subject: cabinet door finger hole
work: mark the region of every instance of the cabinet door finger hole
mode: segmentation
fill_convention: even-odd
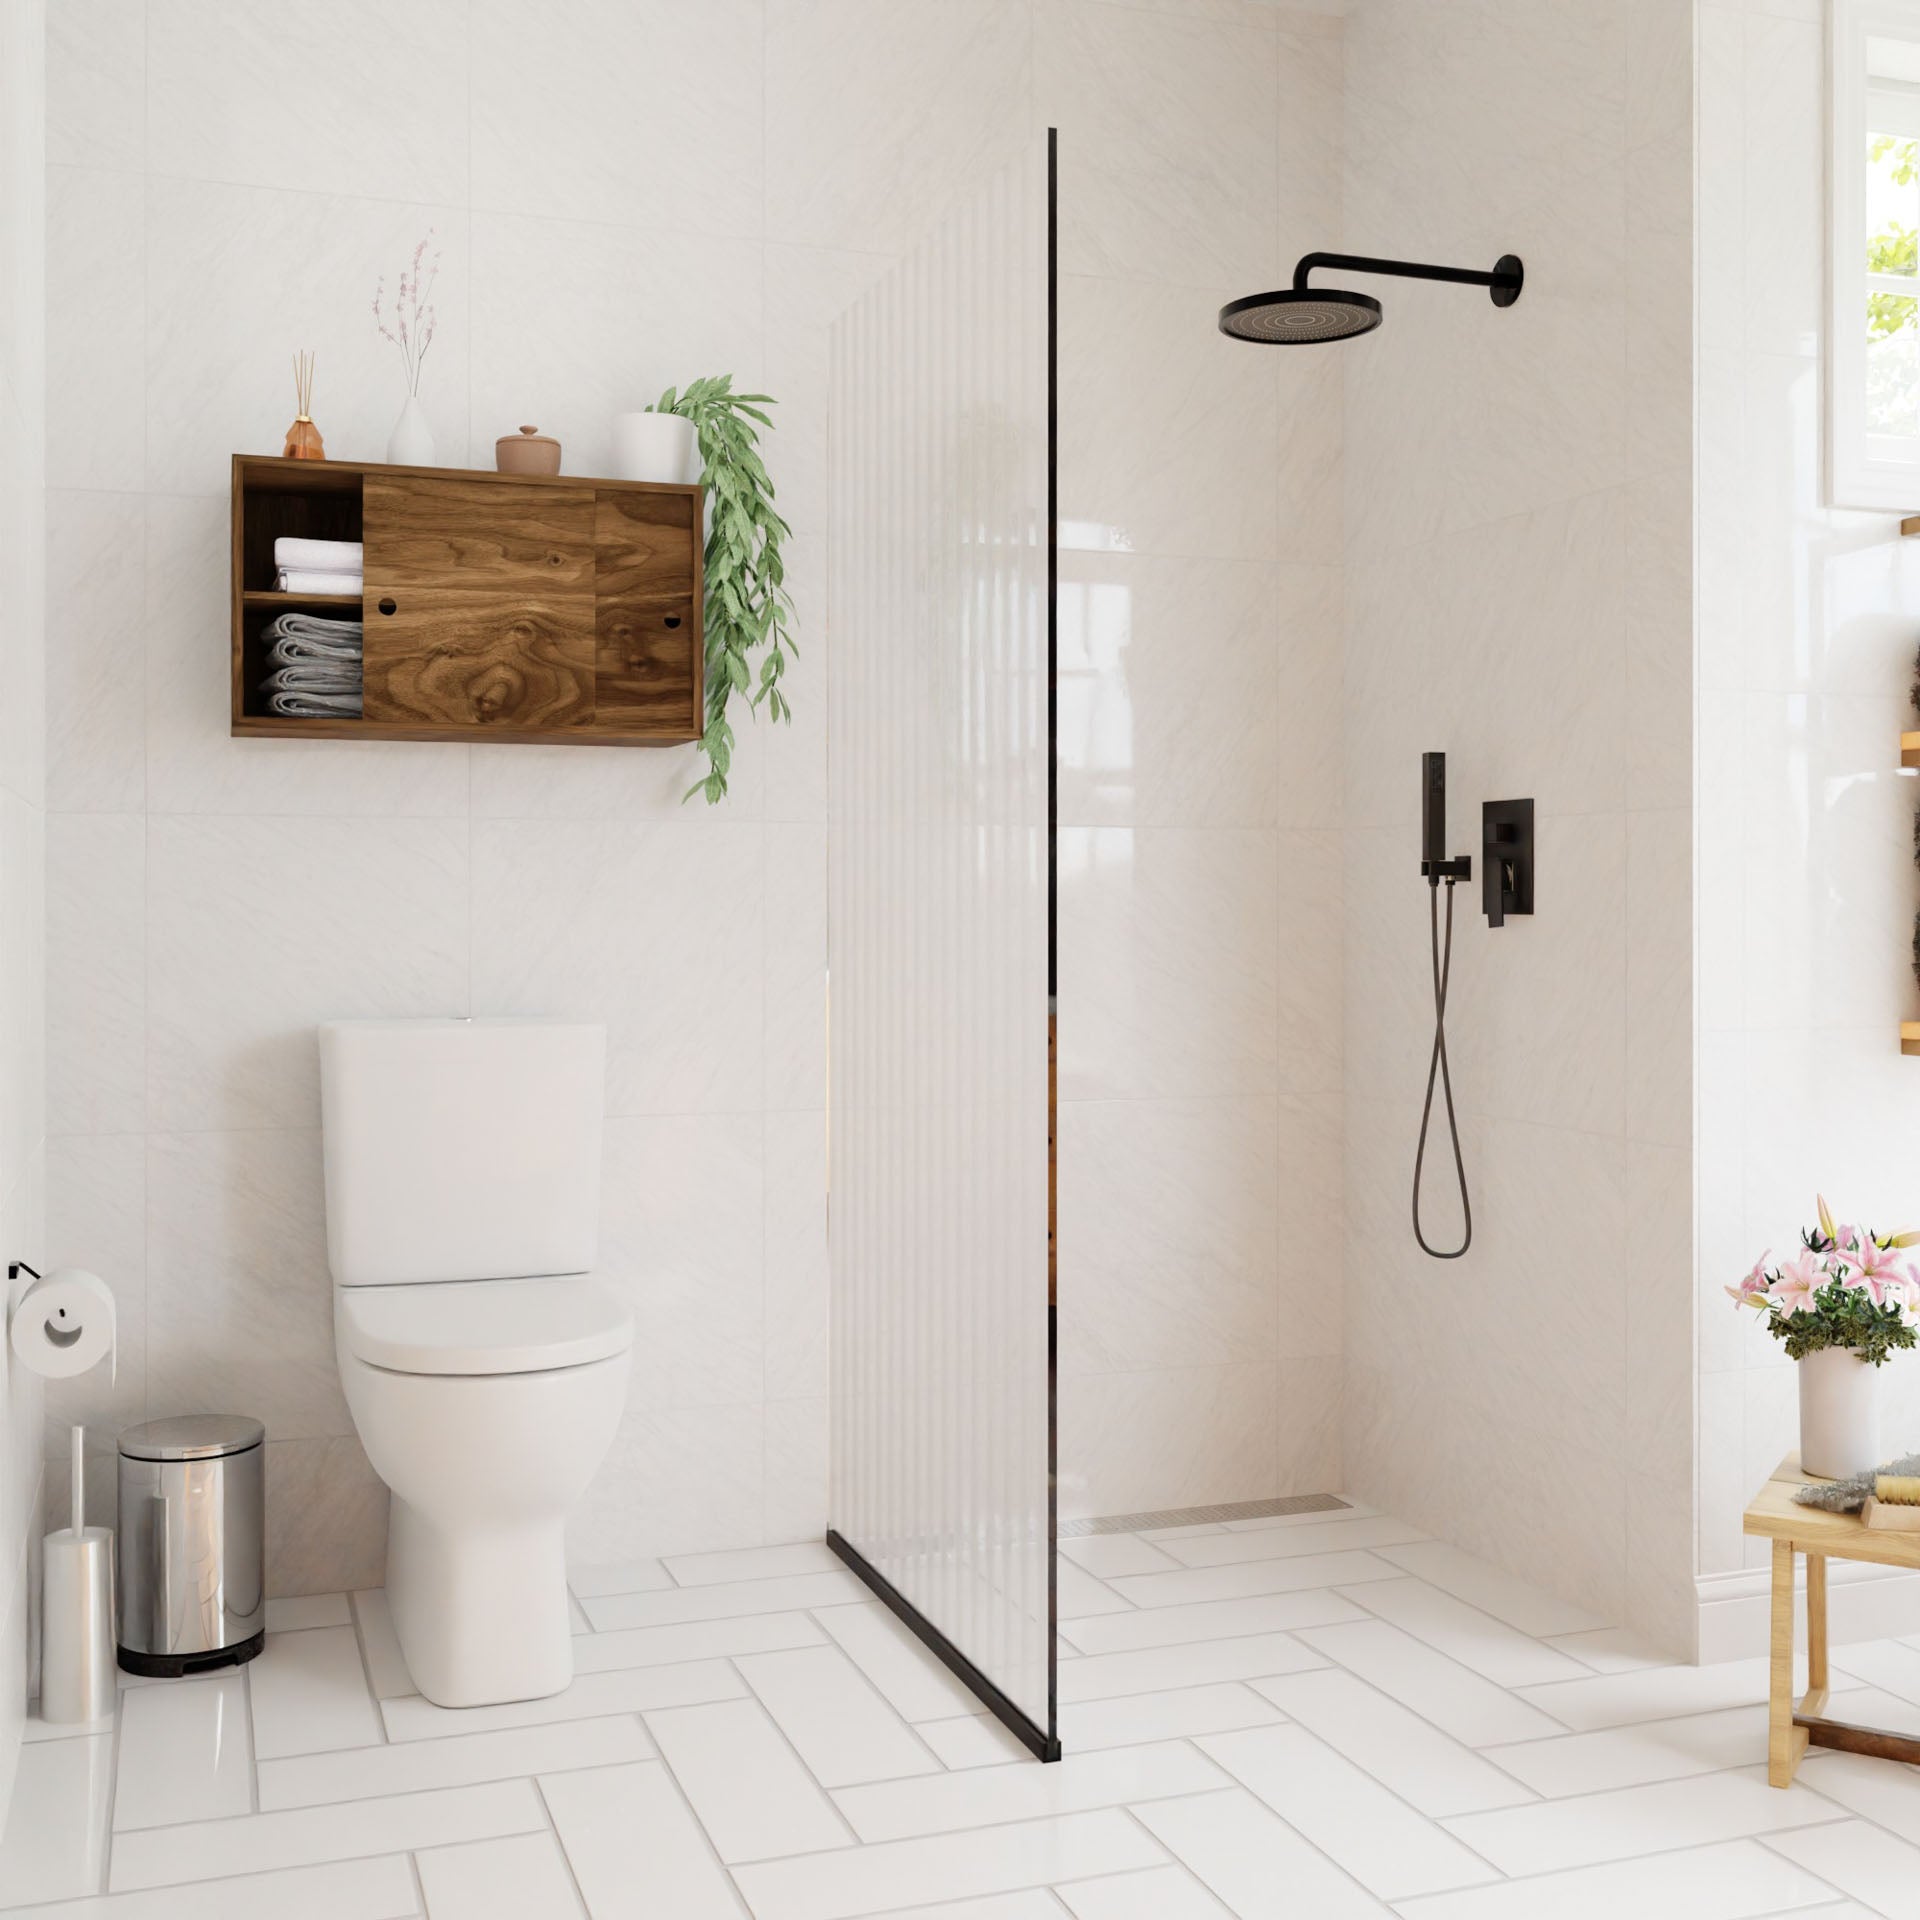
[[[381,598],[378,604],[378,610],[382,615],[391,616],[397,612],[397,603],[391,596]]]

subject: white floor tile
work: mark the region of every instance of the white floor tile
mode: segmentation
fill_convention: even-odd
[[[1252,1794],[1238,1790],[1154,1803],[1139,1809],[1136,1818],[1242,1920],[1370,1920],[1389,1915],[1389,1910]]]
[[[244,1814],[252,1809],[252,1783],[245,1676],[237,1669],[209,1677],[129,1692],[123,1705],[113,1821],[117,1831]]]
[[[1705,1666],[1677,1666],[1626,1672],[1525,1688],[1518,1696],[1574,1731],[1588,1731],[1766,1701],[1768,1689],[1767,1662],[1758,1658]],[[1803,1657],[1796,1662],[1796,1694],[1805,1686]]]
[[[1497,1878],[1496,1870],[1461,1841],[1428,1820],[1301,1727],[1283,1726],[1201,1739],[1199,1749],[1272,1808],[1359,1883],[1385,1901],[1475,1884]]]
[[[74,1738],[113,1733],[116,1723],[113,1712],[93,1722],[69,1723],[48,1723],[39,1718],[38,1700],[31,1702],[21,1731],[22,1744],[47,1740]]]
[[[1844,1821],[1770,1837],[1765,1845],[1862,1903],[1887,1920],[1920,1920],[1920,1847],[1863,1821]]]
[[[1233,1916],[1182,1867],[1173,1866],[1071,1883],[1055,1890],[1077,1920],[1233,1920]]]
[[[846,1825],[759,1704],[750,1700],[665,1710],[648,1715],[646,1724],[719,1856],[730,1864],[843,1847],[850,1837]]]
[[[1133,1652],[1088,1655],[1060,1666],[1057,1685],[1059,1701],[1069,1703],[1228,1681],[1247,1680],[1298,1671],[1326,1664],[1326,1658],[1287,1633],[1271,1633],[1240,1638],[1188,1643]]]
[[[1543,1637],[1543,1643],[1568,1654],[1596,1672],[1605,1674],[1635,1671],[1678,1664],[1672,1655],[1653,1646],[1627,1628],[1603,1628],[1595,1630]]]
[[[354,1612],[364,1649],[366,1665],[375,1696],[380,1700],[401,1697],[417,1692],[394,1630],[386,1593],[383,1588],[360,1591],[352,1596]]]
[[[1401,1569],[1364,1551],[1313,1554],[1126,1578],[1113,1582],[1116,1591],[1137,1607],[1154,1607],[1335,1586],[1350,1586],[1370,1580],[1400,1577]]]
[[[1524,1633],[1540,1636],[1605,1629],[1614,1623],[1546,1592],[1444,1542],[1433,1540],[1416,1544],[1381,1548],[1382,1557]]]
[[[1920,1834],[1920,1769],[1857,1754],[1824,1751],[1809,1754],[1796,1777],[1796,1783],[1810,1787],[1842,1808],[1903,1835]]]
[[[1385,1516],[1288,1527],[1251,1528],[1166,1543],[1164,1550],[1183,1565],[1194,1568],[1390,1546],[1429,1539],[1421,1530]]]
[[[1066,1705],[1060,1709],[1060,1733],[1063,1747],[1069,1754],[1278,1723],[1284,1716],[1246,1684],[1222,1683]]]
[[[1402,1705],[1344,1670],[1330,1669],[1252,1683],[1255,1691],[1429,1817],[1521,1804],[1532,1797],[1527,1788]]]
[[[755,1920],[852,1920],[896,1907],[912,1907],[1064,1882],[1163,1863],[1165,1854],[1128,1815],[1114,1809],[1019,1824],[861,1847],[739,1869],[737,1877]]]
[[[624,1764],[651,1757],[653,1748],[637,1717],[629,1715],[456,1735],[349,1751],[262,1761],[258,1767],[260,1808],[267,1812],[496,1781],[588,1767]]]
[[[551,1835],[531,1833],[422,1851],[415,1858],[430,1920],[549,1920],[580,1920],[584,1913],[561,1847]]]
[[[1831,1651],[1831,1664],[1837,1671],[1857,1677],[1912,1703],[1920,1703],[1920,1650],[1899,1640],[1881,1640],[1837,1647]]]
[[[1483,1611],[1419,1579],[1372,1582],[1349,1593],[1357,1604],[1503,1687],[1513,1687],[1590,1677],[1591,1670],[1571,1656],[1546,1646]]]
[[[636,1562],[600,1567],[570,1567],[568,1579],[572,1594],[581,1599],[667,1588],[675,1584],[659,1559],[644,1559]]]
[[[1132,1603],[1122,1597],[1103,1580],[1063,1559],[1057,1567],[1057,1588],[1058,1618],[1063,1621],[1079,1618],[1133,1611]]]
[[[875,1602],[860,1605],[825,1608],[813,1616],[903,1717],[911,1721],[945,1718],[977,1712],[980,1703],[886,1608]]]
[[[846,1604],[865,1599],[869,1590],[852,1574],[842,1569],[762,1579],[598,1597],[581,1596],[584,1608],[597,1631],[709,1621]]]
[[[520,1780],[254,1815],[242,1819],[186,1825],[125,1835],[115,1840],[111,1876],[114,1890],[175,1885],[201,1879],[374,1856],[546,1828],[545,1812],[531,1782]]]
[[[306,1629],[311,1627],[348,1625],[352,1621],[348,1599],[345,1594],[320,1595],[270,1599],[266,1602],[265,1625],[268,1634]]]
[[[1358,1621],[1370,1618],[1362,1609],[1327,1588],[1137,1610],[1127,1614],[1088,1618],[1062,1624],[1061,1639],[1083,1653],[1096,1654]]]
[[[567,1774],[540,1783],[554,1826],[594,1920],[740,1920],[741,1904],[727,1875],[664,1765],[648,1764]]]
[[[404,1854],[254,1874],[194,1885],[106,1895],[50,1906],[6,1910],[9,1920],[412,1920],[422,1912],[413,1872]]]
[[[471,1708],[442,1708],[415,1694],[381,1703],[389,1740],[398,1742],[530,1726],[741,1697],[747,1691],[734,1667],[727,1661],[711,1660],[668,1666],[619,1669],[579,1674],[563,1692],[537,1700]]]
[[[351,1627],[318,1628],[272,1639],[247,1669],[253,1716],[255,1755],[259,1759],[375,1745],[385,1738],[374,1700],[368,1689],[357,1639]]]
[[[887,1841],[1125,1805],[1227,1785],[1219,1771],[1184,1742],[1171,1743],[1068,1756],[1054,1765],[1038,1763],[946,1773],[838,1791],[835,1800],[861,1841]]]
[[[1620,1920],[1623,1915],[1641,1920],[1749,1920],[1796,1911],[1830,1892],[1751,1841],[1741,1841],[1568,1871],[1403,1903],[1399,1909],[1405,1920]]]
[[[1058,1542],[1061,1561],[1073,1564],[1103,1580],[1129,1575],[1176,1570],[1180,1564],[1168,1551],[1132,1534],[1072,1536]]]
[[[1445,1827],[1512,1876],[1542,1873],[1788,1829],[1835,1818],[1834,1804],[1800,1784],[1782,1791],[1768,1786],[1763,1768],[1712,1774],[1449,1819]]]
[[[684,1587],[751,1581],[821,1572],[845,1572],[845,1565],[824,1542],[805,1542],[796,1544],[672,1556],[661,1562],[675,1583]]]
[[[824,1786],[837,1787],[940,1771],[943,1764],[836,1645],[741,1657],[734,1664],[818,1781]]]
[[[1647,1723],[1486,1749],[1486,1757],[1543,1796],[1559,1797],[1658,1782],[1755,1764],[1766,1756],[1767,1712],[1764,1704]],[[1853,1717],[1841,1706],[1842,1717]]]
[[[947,1768],[957,1770],[1030,1761],[1032,1757],[1026,1746],[989,1714],[981,1714],[916,1723],[916,1731]]]
[[[107,1831],[112,1790],[113,1740],[109,1735],[68,1738],[22,1746],[0,1846],[0,1899],[19,1904],[60,1901],[102,1891],[107,1857]]]
[[[1550,1736],[1562,1729],[1555,1719],[1385,1622],[1371,1621],[1360,1624],[1301,1630],[1300,1638],[1322,1655],[1363,1678],[1452,1737],[1470,1746]]]
[[[575,1675],[620,1669],[701,1662],[709,1659],[821,1643],[825,1637],[809,1614],[789,1613],[656,1628],[640,1628],[578,1636],[573,1643]]]

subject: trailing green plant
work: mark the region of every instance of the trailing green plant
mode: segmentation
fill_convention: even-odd
[[[794,608],[786,590],[783,545],[791,531],[774,506],[775,491],[759,453],[755,421],[771,430],[772,422],[762,408],[776,404],[768,395],[734,393],[730,375],[697,380],[682,389],[668,388],[651,409],[691,420],[697,430],[706,500],[704,616],[706,709],[700,746],[708,761],[708,773],[688,790],[685,799],[702,792],[711,805],[725,797],[735,738],[727,713],[734,694],[746,697],[750,712],[764,703],[773,719],[789,724],[792,712],[781,684],[789,657],[798,657],[787,623]],[[757,678],[751,660],[759,652]]]

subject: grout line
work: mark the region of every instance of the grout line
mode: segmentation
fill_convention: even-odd
[[[424,1880],[419,1867],[417,1852],[411,1851],[404,1856],[415,1887],[419,1914],[424,1917],[430,1915],[424,1886]]]
[[[250,1804],[249,1811],[256,1814],[261,1811],[259,1768],[250,1670],[253,1663],[249,1660],[241,1669],[245,1709],[246,1762]]]
[[[104,1816],[104,1833],[98,1892],[103,1896],[110,1890],[119,1776],[123,1751],[124,1708],[126,1689],[119,1688],[116,1675],[114,1717],[109,1758],[110,1763],[107,1800]]]
[[[560,1834],[545,1792],[542,1779],[536,1775],[531,1777],[531,1782],[546,1817],[551,1835],[569,1881],[573,1887],[582,1917],[591,1915],[591,1907]]]
[[[373,1706],[374,1716],[380,1731],[382,1745],[392,1744],[386,1725],[384,1705],[371,1670],[371,1663],[355,1594],[348,1593],[349,1624],[353,1633],[366,1693]]]

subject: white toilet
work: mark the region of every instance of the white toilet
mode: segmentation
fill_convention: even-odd
[[[605,1029],[549,1019],[336,1021],[319,1028],[328,1244],[334,1287],[336,1355],[347,1401],[369,1460],[391,1490],[387,1590],[395,1629],[416,1685],[435,1704],[467,1707],[558,1693],[573,1678],[562,1519],[601,1465],[621,1417],[629,1370],[632,1318],[615,1293],[590,1276],[597,1252]]]

